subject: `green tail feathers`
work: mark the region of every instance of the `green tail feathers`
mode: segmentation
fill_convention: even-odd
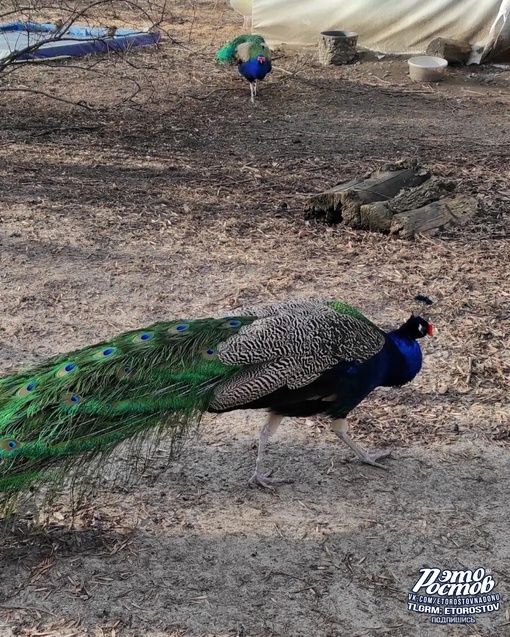
[[[264,37],[257,35],[241,35],[238,36],[218,50],[216,54],[216,62],[220,64],[235,64],[237,61],[237,50],[238,46],[247,43],[255,45],[260,45],[265,44]]]
[[[108,453],[124,440],[133,440],[164,429],[172,442],[178,442],[208,408],[215,387],[238,371],[238,367],[225,365],[216,358],[216,345],[254,318],[220,319],[186,320],[155,324],[145,329],[123,334],[107,342],[59,356],[19,374],[0,379],[0,492],[24,491],[34,482],[46,478],[55,480],[54,466],[60,466],[80,455],[87,457]]]

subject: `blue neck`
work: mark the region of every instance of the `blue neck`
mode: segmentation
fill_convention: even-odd
[[[395,330],[386,335],[387,341],[383,351],[386,350],[387,360],[388,363],[386,377],[384,385],[388,386],[395,385],[401,385],[411,381],[417,375],[421,368],[422,364],[422,354],[420,346],[416,340],[402,334]]]
[[[334,379],[333,386],[323,379],[328,392],[332,393],[333,387],[336,389],[336,399],[331,408],[331,414],[336,418],[343,418],[377,387],[382,386],[398,386],[403,385],[411,381],[421,369],[422,359],[421,349],[417,341],[398,330],[385,334],[385,345],[376,355],[364,362],[359,364],[340,362],[331,370],[331,374]]]

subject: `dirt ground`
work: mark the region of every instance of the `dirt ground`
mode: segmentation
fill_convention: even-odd
[[[510,310],[509,119],[510,71],[496,67],[450,69],[446,83],[420,86],[408,81],[405,59],[363,57],[359,63],[339,68],[320,68],[310,51],[277,50],[274,73],[264,82],[256,107],[249,105],[249,90],[233,70],[214,66],[214,49],[240,30],[241,21],[224,2],[175,2],[161,47],[130,53],[130,66],[115,57],[98,58],[92,74],[75,62],[21,68],[6,80],[90,105],[93,111],[27,93],[0,93],[0,306],[1,372],[162,319],[205,316],[248,303],[309,296],[326,296],[350,301],[384,327],[396,326],[418,309],[436,325],[436,336],[423,343],[425,360],[422,374],[408,387],[373,393],[351,416],[352,435],[370,449],[393,448],[387,471],[358,465],[321,420],[286,421],[268,449],[267,464],[295,482],[270,493],[248,489],[263,414],[242,412],[206,419],[198,437],[190,441],[180,458],[166,467],[164,444],[137,485],[126,490],[105,480],[102,491],[72,519],[67,499],[58,503],[42,529],[35,531],[26,520],[18,532],[3,539],[0,575],[0,635],[83,637],[253,637],[505,636],[510,634],[509,440]],[[416,158],[436,173],[456,179],[460,191],[478,195],[481,213],[466,226],[412,242],[305,221],[303,211],[308,195],[401,158]],[[407,596],[424,566],[492,570],[502,608],[466,626],[438,626],[406,607]],[[142,89],[132,101],[120,103],[135,79]],[[413,297],[421,292],[435,300],[430,308],[418,307]]]

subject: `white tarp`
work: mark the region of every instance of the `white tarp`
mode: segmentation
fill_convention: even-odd
[[[501,55],[507,62],[509,57],[510,41],[510,0],[502,0],[501,7],[487,39],[481,61],[488,60]]]
[[[471,43],[484,43],[487,39],[492,26],[497,29],[495,22],[502,4],[501,0],[253,0],[252,13],[252,31],[264,36],[271,46],[284,43],[291,45],[315,45],[318,41],[320,32],[327,30],[350,30],[359,34],[358,45],[387,53],[414,53],[423,52],[430,41],[439,36],[467,40]],[[510,0],[502,0],[506,8],[505,17],[510,11]],[[500,24],[506,22],[500,15]]]

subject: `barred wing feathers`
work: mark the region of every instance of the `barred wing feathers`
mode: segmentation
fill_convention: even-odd
[[[310,383],[340,361],[360,363],[372,357],[383,348],[385,340],[384,333],[354,309],[342,304],[342,309],[348,308],[349,313],[340,312],[332,305],[322,301],[304,301],[273,306],[262,306],[247,311],[262,317],[245,326],[218,347],[218,358],[227,365],[240,366],[243,370],[224,382],[216,389],[212,407],[218,410],[224,410],[256,400],[285,386],[291,389],[297,389]]]

